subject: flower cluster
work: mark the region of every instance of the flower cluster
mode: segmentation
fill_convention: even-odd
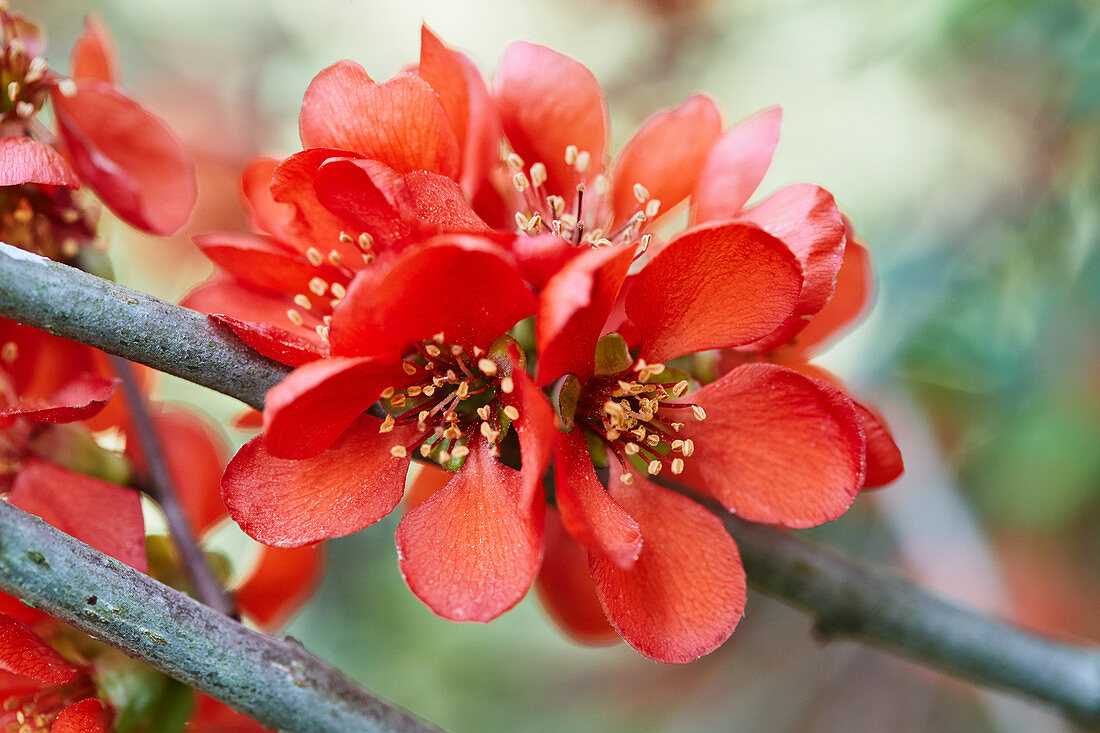
[[[736,546],[716,515],[689,496],[707,497],[748,520],[805,528],[840,517],[862,489],[891,481],[901,472],[901,458],[882,421],[808,360],[812,347],[860,314],[869,296],[865,254],[827,190],[808,184],[788,186],[749,206],[777,146],[780,112],[772,108],[727,129],[713,100],[698,94],[648,119],[611,162],[606,104],[597,82],[584,65],[544,47],[519,42],[506,50],[489,85],[468,59],[424,28],[416,69],[377,83],[357,64],[342,61],[320,72],[305,94],[299,122],[304,149],[283,160],[258,159],[245,170],[241,192],[256,232],[205,235],[195,240],[221,272],[186,298],[258,351],[296,369],[267,395],[262,432],[235,455],[222,478],[223,495],[232,517],[259,541],[289,548],[355,532],[389,514],[402,501],[411,460],[424,461],[396,535],[400,568],[411,590],[436,613],[451,620],[488,622],[516,604],[535,582],[551,614],[577,639],[599,642],[619,635],[644,655],[666,662],[687,662],[718,647],[744,613],[745,578]],[[669,236],[671,213],[687,211],[688,228]]]

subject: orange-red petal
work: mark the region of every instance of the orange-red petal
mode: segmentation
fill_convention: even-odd
[[[612,177],[612,203],[616,224],[622,224],[638,209],[645,207],[635,199],[634,184],[640,184],[646,188],[651,198],[661,201],[661,212],[669,211],[693,192],[707,156],[721,132],[721,115],[713,100],[703,94],[694,94],[673,108],[659,111],[650,117],[626,144],[616,159]]]
[[[685,398],[706,411],[704,422],[687,419],[682,435],[693,440],[695,449],[690,461],[702,479],[704,489],[737,515],[752,521],[801,528],[815,526],[843,515],[858,493],[864,479],[865,442],[858,413],[851,400],[830,383],[806,377],[786,367],[760,363],[741,366]]]
[[[86,419],[100,412],[112,397],[119,383],[119,379],[107,378],[88,373],[70,379],[54,396],[43,399],[30,399],[0,410],[0,418],[13,417],[21,417],[39,422],[64,423]]]
[[[252,537],[263,543],[279,547],[296,547],[355,532],[385,517],[400,502],[410,459],[392,456],[390,448],[409,437],[401,429],[379,435],[380,420],[365,414],[340,435],[328,449],[309,459],[291,460],[274,457],[267,449],[262,435],[245,444],[228,464],[222,479],[222,494],[231,517]]]
[[[500,391],[498,398],[502,404],[513,406],[519,411],[519,417],[512,423],[516,430],[521,453],[523,488],[521,499],[523,505],[530,505],[542,488],[542,481],[550,461],[553,442],[556,432],[554,411],[546,397],[538,388],[524,369],[518,366],[518,356],[513,358],[513,391],[507,394]]]
[[[83,182],[91,186],[107,206],[121,218],[135,227],[160,235],[173,234],[186,223],[197,199],[197,187],[193,160],[183,144],[161,119],[146,110],[109,83],[90,78],[75,81],[75,92],[64,94],[60,85],[53,88],[52,97],[59,128],[75,169]]]
[[[17,475],[9,499],[11,504],[39,517],[64,532],[106,554],[143,572],[147,568],[144,539],[145,535],[139,494],[133,490],[74,472],[36,458],[30,458]]]
[[[281,458],[301,459],[315,456],[328,447],[378,399],[382,391],[391,386],[400,387],[402,379],[408,379],[400,367],[399,358],[332,358],[312,362],[298,368],[266,393],[264,419],[265,450]]]
[[[417,170],[426,170],[453,178],[458,176],[460,156],[458,142],[444,106],[431,86],[424,80],[410,74],[399,74],[385,83],[375,83],[361,66],[351,61],[341,61],[322,71],[311,83],[305,94],[300,119],[301,140],[306,148],[334,148],[352,151],[381,162],[401,173]]]
[[[68,681],[78,672],[78,668],[54,650],[25,624],[5,614],[0,614],[0,670],[20,675],[42,683],[60,684]]]
[[[0,186],[12,186],[30,183],[76,188],[80,187],[80,179],[64,157],[51,146],[38,140],[21,136],[13,136],[0,139]]]
[[[229,328],[248,346],[260,354],[294,368],[324,357],[326,351],[317,340],[313,340],[271,324],[242,321],[233,317],[220,314],[210,314],[210,319]]]
[[[74,79],[93,78],[112,84],[117,83],[117,56],[113,41],[106,25],[98,16],[90,15],[84,17],[84,31],[73,45],[70,56],[72,76]]]
[[[609,494],[596,475],[584,434],[580,428],[575,428],[571,433],[558,435],[555,457],[555,497],[563,524],[573,538],[592,553],[605,558],[625,569],[632,567],[642,549],[642,539],[638,523]]]
[[[291,548],[261,547],[259,562],[253,572],[234,593],[241,609],[262,628],[270,630],[280,627],[313,593],[320,581],[323,568],[324,556],[321,545]]]
[[[771,107],[743,121],[722,135],[713,146],[699,175],[692,199],[692,222],[696,223],[735,218],[764,178],[778,143],[782,113],[780,107]]]
[[[746,597],[746,579],[736,545],[718,518],[690,499],[635,477],[633,484],[624,484],[616,476],[609,485],[612,496],[635,518],[642,530],[643,546],[637,562],[628,570],[596,555],[590,555],[590,567],[596,590],[611,622],[623,639],[643,655],[667,663],[686,663],[714,650],[730,636],[743,614]]]
[[[535,585],[539,598],[548,614],[569,637],[579,643],[589,645],[610,645],[619,641],[620,637],[608,621],[596,592],[588,565],[588,553],[568,535],[557,512],[549,509],[546,514],[544,558]]]
[[[663,362],[674,357],[709,349],[743,345],[770,333],[789,316],[798,301],[802,277],[798,260],[782,242],[751,224],[724,223],[706,225],[686,231],[669,242],[634,278],[626,302],[626,312],[642,334],[641,357],[651,362]]]
[[[863,488],[877,488],[890,483],[899,477],[904,472],[904,462],[900,451],[883,417],[873,408],[852,400],[861,419],[862,429],[866,437],[866,473]]]
[[[577,61],[546,47],[524,42],[515,42],[506,49],[494,73],[494,90],[504,132],[516,153],[529,165],[542,161],[547,170],[546,191],[570,198],[578,180],[572,168],[565,161],[565,151],[569,144],[589,153],[591,161],[586,176],[597,175],[603,167],[608,131],[608,117],[603,92],[591,71]]]
[[[606,247],[590,250],[570,260],[547,283],[540,296],[537,324],[538,364],[537,383],[546,384],[565,374],[574,374],[583,381],[592,376],[594,351],[633,260],[634,247]]]
[[[532,505],[522,502],[523,476],[492,457],[487,441],[477,438],[465,463],[445,488],[407,514],[398,526],[396,537],[400,569],[411,591],[437,615],[455,621],[488,622],[510,609],[523,598],[535,578],[541,557],[543,503],[537,499]]]
[[[111,730],[113,714],[98,698],[86,698],[67,707],[58,716],[50,729],[50,733],[107,733]]]
[[[819,351],[845,329],[855,323],[865,313],[873,298],[873,278],[868,251],[850,237],[844,249],[843,262],[838,273],[833,296],[798,334],[797,348],[806,355]]]

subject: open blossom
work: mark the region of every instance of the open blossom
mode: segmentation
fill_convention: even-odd
[[[165,123],[139,105],[117,87],[113,46],[106,28],[96,19],[88,19],[85,32],[73,49],[71,74],[63,75],[50,69],[44,55],[44,34],[32,21],[5,9],[0,12],[0,72],[7,87],[0,91],[0,196],[7,199],[0,221],[4,240],[56,259],[72,260],[82,246],[94,239],[95,217],[74,197],[74,190],[86,184],[115,214],[134,227],[156,234],[174,233],[186,222],[197,196],[193,165],[189,155]],[[37,118],[45,103],[50,102],[57,127],[56,135]]]

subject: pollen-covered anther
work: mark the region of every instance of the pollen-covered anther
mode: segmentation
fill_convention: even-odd
[[[514,175],[512,180],[513,186],[517,191],[522,193],[530,187],[530,183],[526,175],[521,172],[519,172]]]
[[[460,459],[466,457],[470,452],[469,448],[463,444],[459,446],[455,447],[451,453],[451,456],[456,459]]]
[[[481,420],[486,421],[490,419],[491,413],[491,409],[490,405],[484,405],[476,409],[476,413]]]
[[[416,365],[412,363],[407,361],[402,361],[402,368],[405,373],[411,376],[415,374],[417,369]]]
[[[530,177],[532,185],[537,188],[545,183],[547,179],[547,171],[545,166],[542,162],[537,162],[530,167]]]
[[[396,393],[390,400],[392,406],[398,408],[403,407],[406,403],[406,395],[402,393]]]
[[[391,447],[390,451],[391,455],[397,458],[403,458],[407,457],[407,451],[405,447],[406,446],[399,445]]]
[[[634,370],[638,375],[638,380],[644,382],[651,378],[664,372],[665,368],[664,364],[659,363],[647,364],[643,359],[639,359],[634,366]]]
[[[329,284],[323,279],[319,277],[314,277],[310,279],[307,288],[317,296],[323,296],[329,288]]]
[[[337,250],[333,249],[328,254],[328,260],[333,266],[340,267],[343,262],[342,256]]]
[[[567,165],[571,166],[575,166],[579,152],[579,151],[576,145],[568,145],[565,149],[564,160]]]
[[[324,325],[317,325],[315,328],[317,335],[323,340],[328,341],[330,328]]]
[[[294,325],[298,326],[302,326],[304,322],[303,316],[296,310],[292,309],[288,309],[286,312],[287,317]]]
[[[433,385],[425,385],[422,390],[422,394],[427,397],[432,397],[436,391],[436,387]]]
[[[424,458],[429,458],[432,448],[432,446],[426,443],[419,446],[419,451],[420,455]]]
[[[347,244],[351,244],[354,240],[350,235],[343,231],[341,231],[338,238],[340,242]]]
[[[20,87],[19,82],[13,81],[8,84],[7,90],[8,96],[11,101],[15,101],[18,96],[20,91]]]
[[[514,389],[514,382],[512,377],[504,377],[500,382],[500,390],[506,394],[511,394]]]
[[[628,456],[632,456],[637,454],[640,452],[640,448],[637,444],[632,442],[628,442],[624,447],[624,451]]]
[[[517,421],[520,417],[520,412],[515,406],[511,405],[506,405],[503,410],[504,414],[513,422]]]
[[[359,248],[364,252],[369,252],[373,249],[374,239],[369,233],[364,232],[359,234],[357,241]]]
[[[382,391],[380,395],[381,399],[391,399],[394,395],[396,391],[394,387],[390,386]]]
[[[482,422],[479,429],[482,436],[491,441],[495,441],[499,435],[499,431],[495,430],[489,422]]]
[[[438,358],[442,355],[442,351],[439,347],[434,344],[425,344],[425,352],[430,356],[434,358]]]
[[[677,398],[683,396],[691,386],[687,380],[682,380],[674,385],[672,389],[672,395]]]
[[[682,458],[674,458],[671,463],[670,469],[673,475],[678,475],[682,473],[684,469],[685,464]]]
[[[647,466],[647,473],[654,476],[658,475],[661,471],[663,467],[662,461],[654,459],[649,462]]]
[[[620,481],[624,484],[628,485],[632,484],[634,478],[632,473],[625,472],[620,475]]]
[[[639,203],[643,203],[649,199],[649,192],[641,183],[635,183],[633,187],[633,194],[635,198]]]
[[[580,151],[577,156],[573,168],[579,173],[583,174],[588,171],[591,159],[590,153],[587,151]]]
[[[682,449],[684,457],[689,457],[693,454],[694,450],[694,443],[690,438],[684,441],[683,449]]]
[[[699,421],[704,421],[706,418],[706,413],[704,409],[700,406],[696,405],[692,405],[692,409],[695,419]]]
[[[379,427],[379,433],[387,433],[391,432],[394,428],[395,424],[395,418],[391,415],[387,415]]]
[[[307,259],[312,266],[319,267],[324,263],[324,257],[320,250],[311,246],[305,252]]]
[[[462,381],[459,385],[455,393],[457,397],[460,401],[466,399],[469,395],[469,381]]]
[[[646,216],[650,219],[655,218],[659,211],[661,203],[660,200],[654,199],[650,199],[646,205],[644,211]]]
[[[341,283],[335,282],[330,285],[330,291],[337,300],[345,298],[347,292],[345,287]]]
[[[498,370],[498,366],[493,360],[486,358],[480,358],[477,363],[478,368],[484,375],[492,377],[496,375]]]
[[[408,397],[415,397],[419,396],[422,392],[423,387],[420,385],[413,385],[408,387],[405,391]]]
[[[6,363],[10,364],[14,362],[18,356],[18,344],[13,341],[7,341],[0,348],[0,359]]]
[[[514,153],[510,153],[505,160],[505,161],[509,168],[516,172],[522,171],[524,167],[524,161],[520,156]]]
[[[454,426],[451,426],[444,430],[443,437],[447,439],[453,440],[457,440],[461,438],[462,434],[461,430]]]

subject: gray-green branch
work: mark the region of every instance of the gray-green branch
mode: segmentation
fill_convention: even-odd
[[[852,636],[969,680],[1044,701],[1085,725],[1100,725],[1100,650],[1056,643],[951,604],[887,572],[866,566],[784,532],[726,517],[727,527],[739,544],[750,582],[758,589],[811,614],[825,637]],[[231,334],[212,326],[203,316],[70,268],[0,244],[0,314],[88,344],[226,393],[259,409],[265,394],[288,370],[253,353]],[[195,684],[172,666],[171,655],[160,652],[160,668],[186,682]],[[236,678],[262,688],[268,673],[249,666],[258,676]],[[140,658],[152,650],[122,646]],[[219,618],[205,633],[211,633],[230,620]],[[24,598],[28,595],[12,583],[12,592]],[[135,589],[122,585],[119,599]],[[252,660],[242,660],[242,671]]]

